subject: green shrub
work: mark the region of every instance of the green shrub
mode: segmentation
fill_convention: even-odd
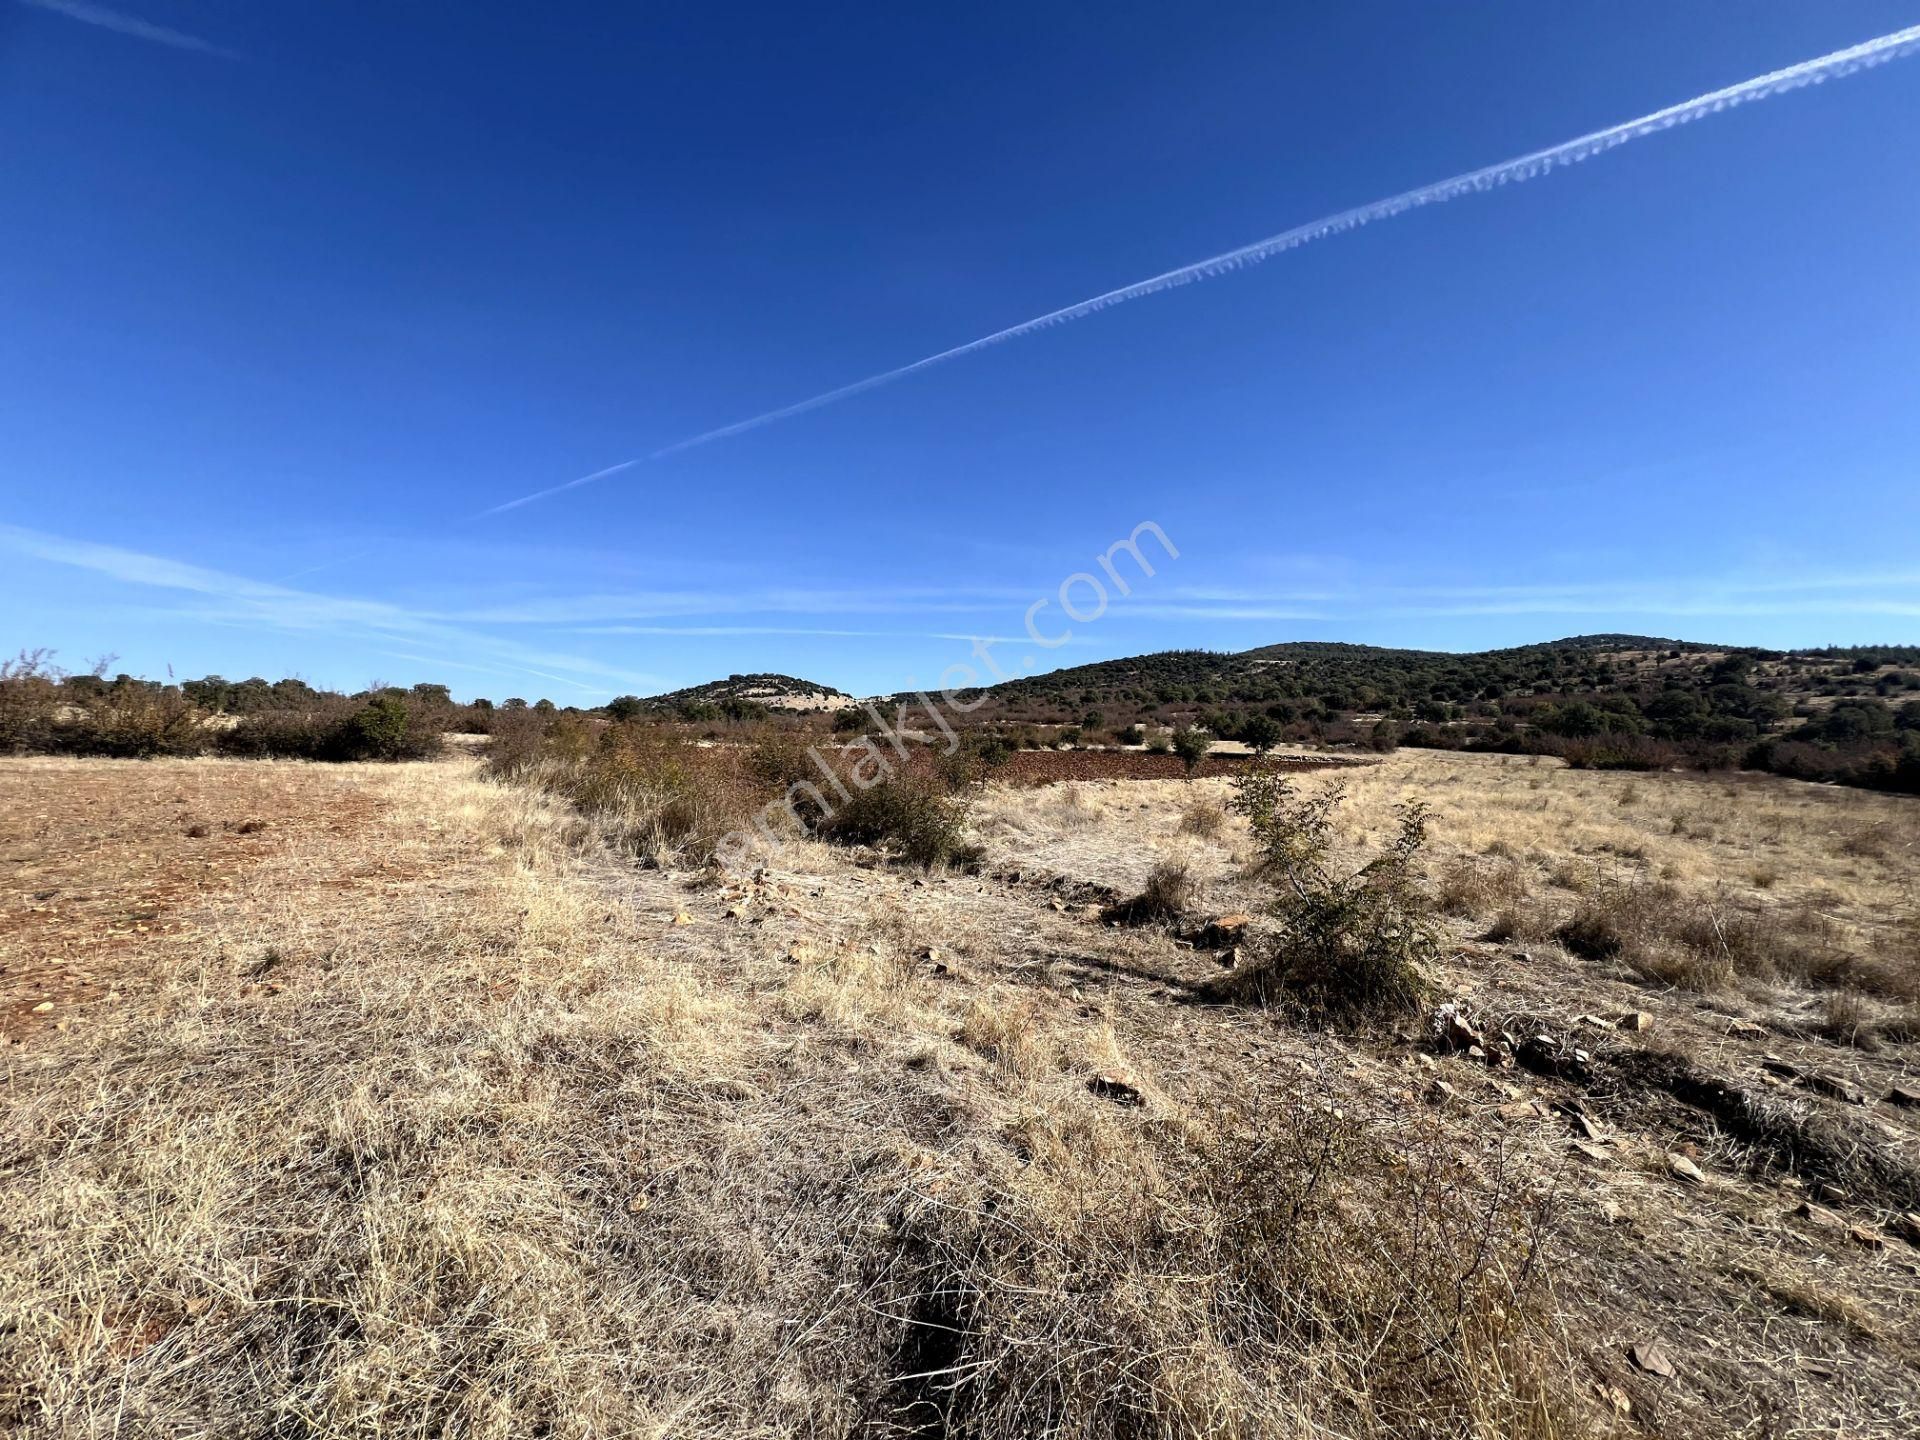
[[[1174,732],[1172,739],[1172,750],[1182,762],[1190,777],[1215,743],[1213,738],[1203,731],[1191,726],[1184,726]]]
[[[865,790],[854,790],[849,799],[818,824],[815,832],[832,843],[869,845],[888,850],[911,863],[927,867],[942,863],[969,865],[978,859],[979,847],[968,843],[964,836],[971,809],[964,797],[950,793],[935,779],[909,773],[900,773]]]
[[[1339,1019],[1417,1011],[1430,987],[1425,971],[1439,959],[1440,931],[1422,884],[1419,859],[1427,838],[1426,809],[1417,802],[1401,807],[1399,834],[1382,852],[1352,873],[1338,873],[1331,864],[1332,815],[1344,796],[1337,787],[1317,797],[1298,798],[1286,776],[1264,765],[1238,775],[1231,807],[1247,819],[1262,855],[1262,872],[1275,883],[1277,895],[1270,912],[1280,921],[1279,933],[1265,953],[1218,987],[1227,998],[1263,1003],[1290,1002]]]
[[[433,718],[400,694],[381,693],[359,708],[336,696],[308,709],[256,711],[241,717],[232,727],[215,733],[214,745],[222,754],[244,758],[288,758],[324,761],[393,761],[428,758],[441,753],[441,737]]]

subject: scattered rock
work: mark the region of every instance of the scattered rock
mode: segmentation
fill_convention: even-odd
[[[43,1014],[51,1012],[55,1007],[53,1002],[49,1001],[43,1001],[32,1007],[32,1013],[39,1014]]]
[[[649,1198],[644,1191],[634,1193],[627,1203],[627,1210],[631,1213],[637,1214],[643,1212],[649,1208],[650,1202]]]
[[[1643,1033],[1652,1029],[1654,1024],[1654,1018],[1650,1013],[1642,1011],[1623,1012],[1610,1018],[1616,1028],[1626,1031]]]
[[[1457,1093],[1455,1087],[1445,1080],[1436,1078],[1429,1086],[1427,1092],[1427,1099],[1433,1103],[1444,1103],[1453,1099]]]
[[[1126,1107],[1137,1108],[1145,1105],[1145,1098],[1136,1087],[1118,1075],[1102,1072],[1091,1077],[1086,1087],[1095,1095]]]
[[[1872,1249],[1879,1250],[1886,1248],[1887,1242],[1885,1235],[1877,1230],[1865,1225],[1854,1225],[1849,1228],[1848,1233],[1850,1239],[1857,1243]]]
[[[1666,1158],[1669,1170],[1676,1177],[1694,1184],[1705,1184],[1706,1177],[1696,1164],[1685,1156],[1675,1153],[1669,1153]]]
[[[1611,1163],[1612,1153],[1601,1145],[1584,1140],[1574,1140],[1573,1145],[1574,1150],[1588,1159],[1597,1163]]]
[[[1224,948],[1238,944],[1244,937],[1244,932],[1252,922],[1252,916],[1244,913],[1233,913],[1213,918],[1204,925],[1194,937],[1195,943],[1204,948]]]
[[[1889,1222],[1891,1229],[1910,1245],[1920,1250],[1920,1212],[1909,1211],[1896,1213]]]
[[[1733,1019],[1728,1023],[1725,1033],[1731,1036],[1737,1036],[1745,1038],[1762,1038],[1770,1033],[1766,1026],[1746,1019]]]
[[[1913,1108],[1920,1107],[1920,1089],[1911,1084],[1895,1083],[1885,1098],[1888,1103],[1905,1108]]]
[[[700,1088],[707,1093],[722,1098],[740,1100],[760,1099],[762,1092],[747,1080],[729,1076],[711,1076],[700,1081]]]
[[[1475,1046],[1483,1046],[1485,1038],[1479,1029],[1473,1025],[1458,1002],[1449,1001],[1438,1007],[1431,1018],[1430,1029],[1436,1043],[1443,1048],[1456,1051],[1467,1050]]]
[[[1843,1222],[1841,1217],[1835,1212],[1808,1201],[1803,1201],[1792,1213],[1797,1217],[1823,1228],[1839,1228]]]
[[[1676,1371],[1671,1361],[1658,1344],[1643,1342],[1629,1347],[1628,1356],[1633,1365],[1644,1373],[1666,1379],[1674,1378]]]
[[[1584,1140],[1598,1144],[1606,1143],[1610,1138],[1608,1133],[1585,1115],[1577,1115],[1573,1117],[1574,1127]]]
[[[1811,1072],[1804,1077],[1806,1087],[1822,1094],[1849,1104],[1864,1105],[1868,1103],[1867,1096],[1858,1085],[1840,1076]]]
[[[1594,1390],[1598,1398],[1618,1415],[1624,1417],[1631,1415],[1633,1409],[1631,1399],[1619,1385],[1608,1382],[1595,1381]]]
[[[674,926],[680,926],[694,923],[694,917],[689,913],[682,911],[678,911],[671,916],[670,924]]]
[[[1548,1033],[1542,1032],[1522,1039],[1513,1047],[1517,1062],[1534,1073],[1579,1081],[1586,1080],[1589,1055],[1585,1050],[1575,1047]]]
[[[1774,1056],[1767,1056],[1762,1059],[1760,1063],[1763,1070],[1782,1079],[1798,1083],[1803,1077],[1803,1072],[1794,1064]]]

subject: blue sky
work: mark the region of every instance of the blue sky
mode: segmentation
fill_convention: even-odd
[[[1918,2],[1821,4],[843,7],[250,4],[237,0],[0,1],[0,646],[54,646],[69,665],[109,651],[135,672],[414,682],[580,703],[770,668],[873,693],[933,681],[987,635],[1007,672],[1176,646],[1232,648],[1313,637],[1464,650],[1611,629],[1780,646],[1920,638],[1920,55],[1740,107],[1541,177],[1339,234],[1253,267],[1015,339],[862,394],[491,516],[493,507],[1324,215],[1495,162],[1920,22]],[[1021,639],[1028,605],[1058,635],[1058,584],[1149,519],[1180,552],[1053,650]]]

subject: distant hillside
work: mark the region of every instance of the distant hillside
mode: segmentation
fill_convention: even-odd
[[[1116,705],[1142,718],[1173,719],[1218,706],[1260,707],[1281,702],[1303,702],[1326,713],[1409,709],[1421,703],[1454,705],[1571,683],[1600,688],[1617,683],[1624,677],[1727,652],[1717,647],[1654,637],[1609,635],[1580,637],[1508,649],[1459,654],[1329,642],[1287,642],[1240,652],[1177,650],[1086,665],[993,686],[993,698],[1013,712],[1087,705]]]
[[[638,704],[646,709],[672,711],[688,719],[709,719],[724,715],[738,719],[743,712],[758,710],[830,710],[853,704],[853,697],[833,687],[782,673],[738,674],[645,699]]]
[[[1171,651],[1092,664],[997,684],[971,719],[999,724],[1070,727],[1088,735],[1138,724],[1195,725],[1228,739],[1549,751],[1595,765],[1742,764],[1803,776],[1911,788],[1920,778],[1920,646],[1870,646],[1784,652],[1610,633],[1464,655],[1311,641],[1277,644],[1243,652]]]

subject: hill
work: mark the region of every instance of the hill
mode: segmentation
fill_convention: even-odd
[[[1895,772],[1907,774],[1901,789],[1920,782],[1920,646],[1840,647],[1788,652],[1608,633],[1469,654],[1319,642],[1283,643],[1240,652],[1177,650],[1085,665],[995,685],[975,718],[994,724],[1073,727],[1083,733],[1138,725],[1199,726],[1222,738],[1526,751],[1545,750],[1582,763],[1640,768],[1679,763],[1742,764],[1812,778],[1892,785]]]
[[[674,712],[684,719],[746,718],[770,710],[804,711],[833,710],[854,703],[853,697],[833,687],[792,676],[775,673],[739,674],[647,698],[622,697],[627,709]]]

